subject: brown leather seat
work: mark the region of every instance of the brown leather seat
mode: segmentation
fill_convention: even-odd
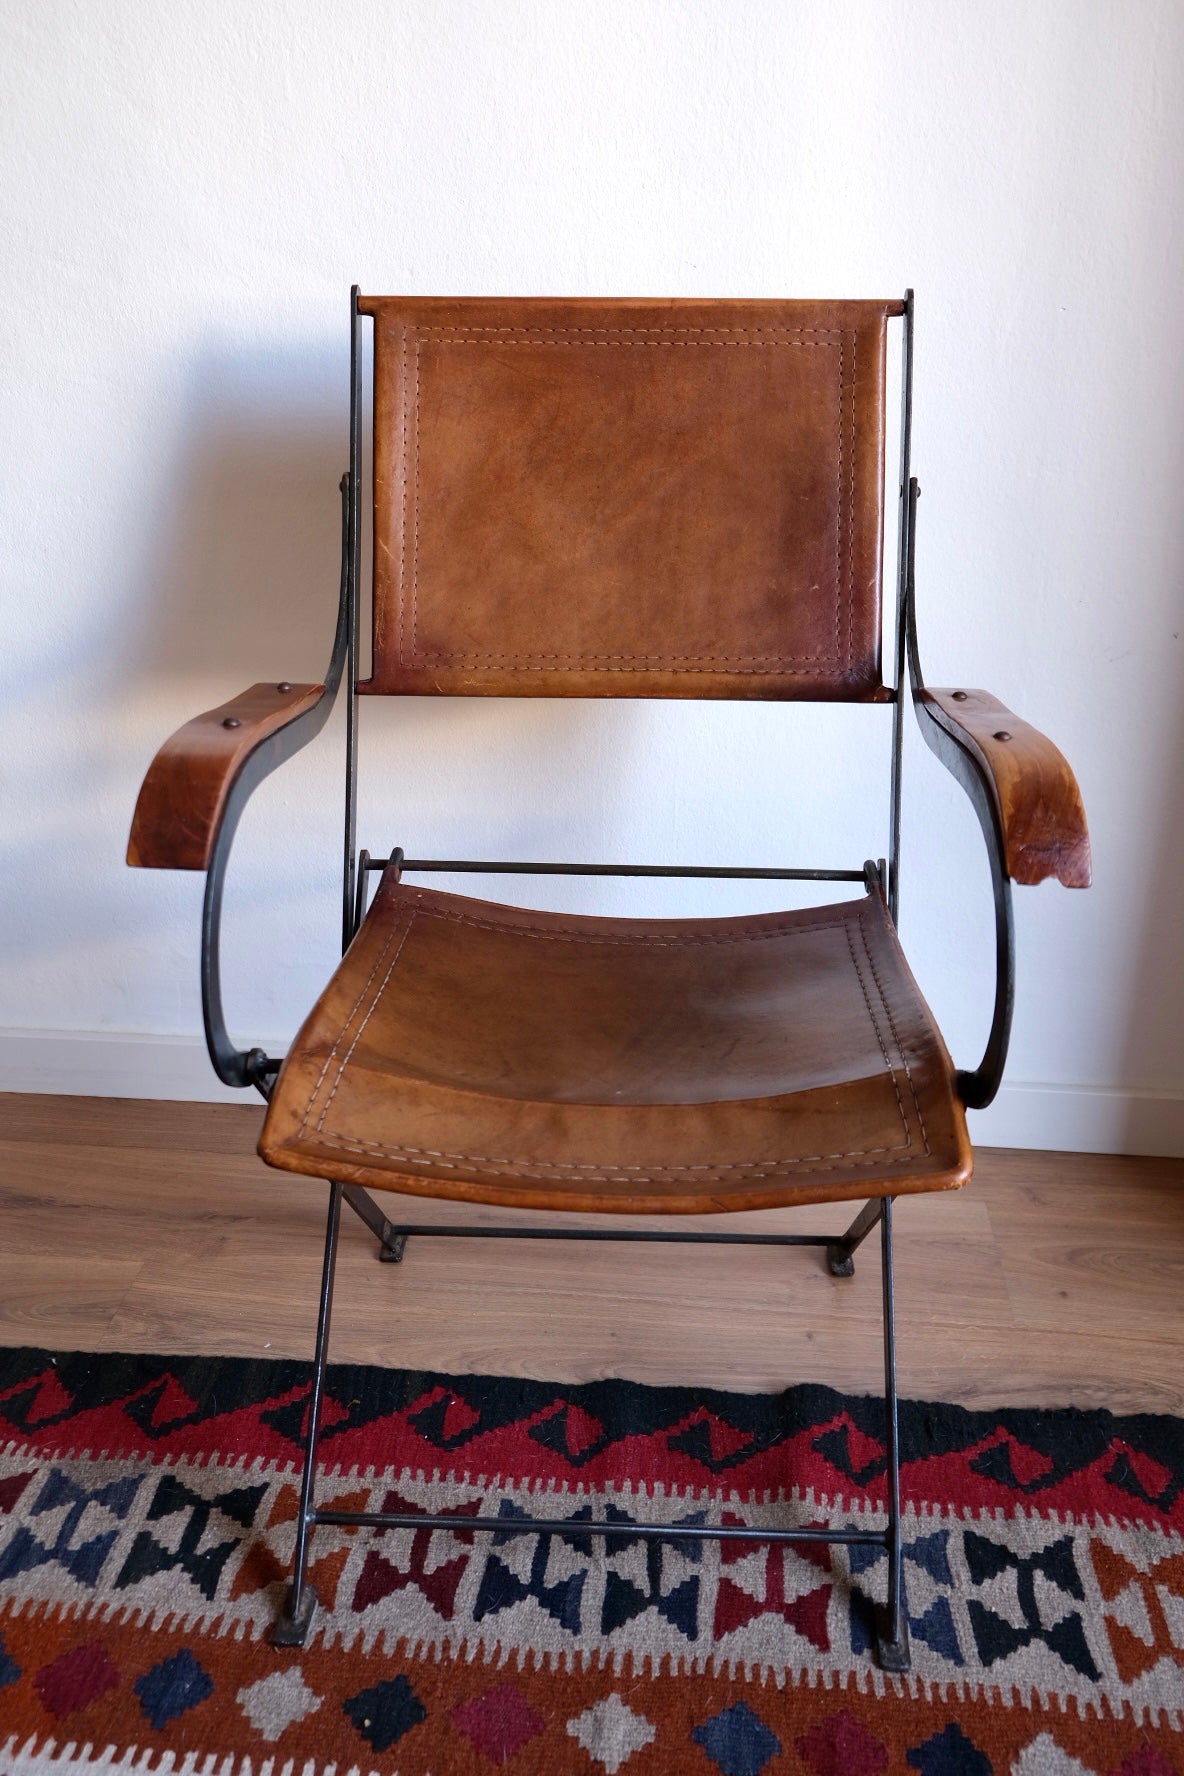
[[[807,911],[714,920],[624,920],[541,913],[410,886],[387,875],[366,921],[294,1043],[272,1098],[258,1151],[272,1166],[399,1191],[508,1205],[644,1213],[701,1213],[958,1187],[971,1175],[971,1151],[947,1051],[909,970],[879,892]]]

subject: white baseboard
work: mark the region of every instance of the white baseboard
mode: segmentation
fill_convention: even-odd
[[[1005,1083],[991,1107],[968,1113],[969,1134],[976,1145],[1153,1156],[1184,1157],[1184,1095],[1131,1089],[1027,1083]]]
[[[239,1103],[257,1102],[255,1094],[222,1087],[212,1073],[204,1044],[187,1036],[130,1033],[0,1029],[0,1091]],[[1009,1082],[989,1109],[969,1114],[971,1138],[979,1145],[1053,1150],[1184,1157],[1184,1095],[1127,1089]],[[285,1039],[262,1044],[270,1053],[283,1053]]]
[[[221,1085],[212,1069],[204,1043],[189,1036],[112,1032],[0,1029],[0,1091],[167,1100],[250,1103],[260,1101],[253,1090],[237,1090]],[[288,1043],[281,1038],[267,1052],[283,1053]]]

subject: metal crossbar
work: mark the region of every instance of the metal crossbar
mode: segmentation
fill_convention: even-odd
[[[345,937],[346,946],[366,915],[369,875],[392,870],[396,881],[409,872],[502,873],[549,877],[670,878],[860,882],[871,892],[875,886],[886,891],[887,877],[885,861],[866,860],[861,870],[752,867],[612,864],[428,859],[407,859],[401,846],[395,847],[387,857],[374,857],[364,848],[357,853],[356,866],[350,880],[355,883],[352,916]]]
[[[479,860],[408,859],[402,858],[401,873],[505,873],[546,876],[582,876],[758,880],[832,881],[864,882],[864,869],[831,869],[569,863]],[[383,871],[392,859],[371,857],[363,852],[362,871]]]
[[[515,1240],[563,1240],[612,1243],[643,1243],[800,1247],[826,1247],[831,1273],[838,1276],[853,1275],[853,1252],[878,1221],[882,1212],[882,1199],[872,1199],[844,1235],[730,1233],[689,1230],[627,1229],[573,1226],[395,1223],[386,1218],[368,1191],[354,1184],[342,1185],[343,1198],[380,1241],[380,1258],[386,1262],[401,1263],[409,1237],[484,1238]]]
[[[688,1542],[704,1540],[771,1543],[841,1543],[847,1545],[887,1546],[886,1531],[835,1530],[812,1527],[780,1529],[739,1525],[699,1526],[612,1522],[580,1518],[519,1519],[496,1517],[459,1517],[454,1514],[374,1513],[319,1509],[312,1513],[316,1525],[423,1530],[440,1528],[454,1532],[489,1532],[498,1535],[558,1534],[568,1536],[597,1535],[612,1539]]]

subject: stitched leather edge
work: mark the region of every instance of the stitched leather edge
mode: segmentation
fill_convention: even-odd
[[[851,918],[708,939],[687,937],[684,942],[736,941],[831,929],[843,929],[852,962],[896,1098],[906,1141],[895,1146],[771,1160],[635,1166],[616,1166],[606,1162],[534,1161],[419,1148],[407,1144],[375,1142],[324,1127],[328,1112],[361,1036],[391,978],[417,916],[440,917],[496,931],[538,936],[562,935],[417,905],[412,907],[404,925],[393,927],[312,1089],[296,1139],[332,1151],[373,1152],[393,1160],[430,1161],[425,1171],[466,1169],[497,1177],[524,1177],[536,1181],[557,1181],[659,1183],[668,1176],[695,1174],[699,1182],[728,1181],[724,1174],[740,1174],[743,1180],[775,1179],[808,1171],[840,1169],[830,1161],[853,1165],[903,1165],[915,1146],[897,1080],[871,1001],[850,933]],[[344,1036],[397,937],[395,952],[346,1053],[312,1135],[306,1132],[315,1100]],[[861,941],[910,1089],[926,1158],[933,1157],[915,1084],[867,939],[862,905],[856,902]],[[663,934],[639,934],[634,941],[662,941]],[[895,1153],[902,1158],[886,1161],[882,1156]],[[597,941],[595,934],[587,934],[583,941]]]
[[[403,326],[400,350],[402,393],[401,516],[397,626],[398,662],[409,668],[474,668],[520,673],[573,669],[623,673],[665,670],[685,674],[745,673],[811,677],[826,669],[850,668],[853,649],[855,408],[855,360],[858,330],[707,328],[654,329],[485,327],[439,326]],[[845,607],[836,599],[834,614],[835,648],[832,654],[703,656],[685,655],[528,654],[428,652],[418,645],[420,334],[441,335],[440,343],[534,347],[547,345],[547,338],[464,338],[466,333],[526,333],[549,336],[552,345],[576,349],[600,346],[640,349],[645,347],[812,346],[816,340],[839,351],[836,493],[836,571],[847,582]],[[407,442],[407,339],[415,335],[413,420],[414,477],[412,501],[412,562],[410,580],[410,646],[405,646],[408,453]],[[754,331],[779,334],[769,339],[624,340],[619,338],[556,338],[560,334],[647,332],[746,333]],[[844,395],[849,392],[851,438],[846,486],[847,544],[844,561],[841,535]],[[851,331],[851,375],[846,374],[844,336]],[[845,608],[846,648],[844,652],[838,623]]]

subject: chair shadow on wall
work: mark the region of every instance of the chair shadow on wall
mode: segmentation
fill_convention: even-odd
[[[342,349],[308,347],[301,350],[209,351],[195,356],[171,487],[164,503],[152,560],[146,563],[136,651],[140,682],[151,680],[171,702],[167,680],[225,679],[228,695],[255,677],[321,678],[331,645],[338,573],[339,501],[336,487],[348,458],[348,357]],[[198,712],[189,707],[177,711],[178,722]]]
[[[349,366],[347,329],[340,338],[291,350],[195,350],[173,428],[158,439],[161,460],[146,471],[113,559],[95,570],[119,595],[98,605],[70,632],[70,653],[57,652],[41,683],[90,711],[87,745],[81,748],[49,720],[40,770],[52,756],[58,794],[48,801],[39,775],[10,779],[10,791],[38,813],[34,836],[6,849],[4,873],[30,886],[15,896],[0,936],[0,952],[32,966],[89,970],[107,982],[110,1027],[140,1029],[145,1017],[137,972],[154,967],[161,932],[192,957],[183,994],[148,1015],[182,1020],[196,1037],[200,880],[186,881],[178,897],[123,871],[123,855],[139,783],[155,748],[180,724],[258,679],[322,680],[328,662],[336,618],[340,565],[340,478],[348,463]],[[416,825],[431,828],[438,813],[431,787],[416,782],[406,762],[429,754],[454,786],[457,818],[465,795],[465,761],[479,752],[498,757],[507,782],[585,777],[598,740],[595,725],[566,709],[531,700],[373,699],[363,721],[387,770],[394,811],[358,834],[372,848]],[[343,719],[340,707],[315,745],[265,784],[247,812],[233,862],[232,909],[263,903],[280,915],[306,898],[314,875],[325,882],[325,956],[332,962],[340,863]],[[501,855],[548,856],[550,830],[570,808],[552,794],[551,806],[523,812],[526,797],[508,798]],[[294,830],[264,856],[258,840],[280,802],[296,803]],[[301,805],[302,793],[332,780],[330,794]],[[33,711],[32,693],[18,681],[11,687],[10,704],[24,695]],[[637,745],[637,724],[621,723],[627,745]],[[193,922],[182,930],[177,912],[188,900]],[[33,1006],[22,1023],[38,1022]]]
[[[327,665],[336,617],[340,567],[340,479],[348,463],[348,341],[330,349],[213,356],[196,367],[188,427],[158,548],[146,574],[132,687],[162,711],[161,739],[215,697],[230,696],[254,680],[321,681]],[[520,795],[508,799],[507,816],[467,806],[498,833],[499,855],[549,856],[549,829],[570,819],[570,803],[553,785],[586,778],[598,745],[597,716],[587,705],[535,699],[411,698],[364,699],[362,715],[363,817],[358,843],[381,847],[389,833],[458,824],[465,801],[466,767],[491,754],[506,785],[545,779],[553,788],[527,812]],[[307,886],[294,843],[291,857],[277,857],[267,879],[277,907]],[[319,774],[315,757],[295,760],[259,791],[259,803]],[[385,764],[396,759],[395,787],[375,798],[366,796],[367,740]],[[331,758],[335,789],[343,743],[341,707],[310,752]],[[367,668],[367,520],[363,512],[362,670]],[[322,826],[339,832],[340,803],[309,813],[319,849]],[[627,717],[615,725],[618,750],[640,744],[640,725]],[[428,757],[439,771],[435,784],[417,781],[407,762]],[[323,861],[327,872],[339,868],[339,841],[330,837]],[[243,850],[250,853],[255,810],[244,819]]]
[[[42,753],[52,760],[58,791],[50,802],[35,778],[11,786],[37,814],[35,835],[23,855],[8,854],[4,867],[37,888],[16,898],[0,947],[16,957],[83,968],[90,957],[115,989],[110,1020],[119,1027],[118,995],[144,949],[145,923],[169,917],[147,894],[129,893],[122,857],[139,782],[155,746],[210,700],[272,673],[321,678],[332,635],[337,579],[337,482],[346,459],[348,365],[340,352],[246,353],[193,349],[187,381],[133,490],[113,558],[92,567],[100,592],[47,666],[59,697],[89,712],[85,747],[48,719]]]

